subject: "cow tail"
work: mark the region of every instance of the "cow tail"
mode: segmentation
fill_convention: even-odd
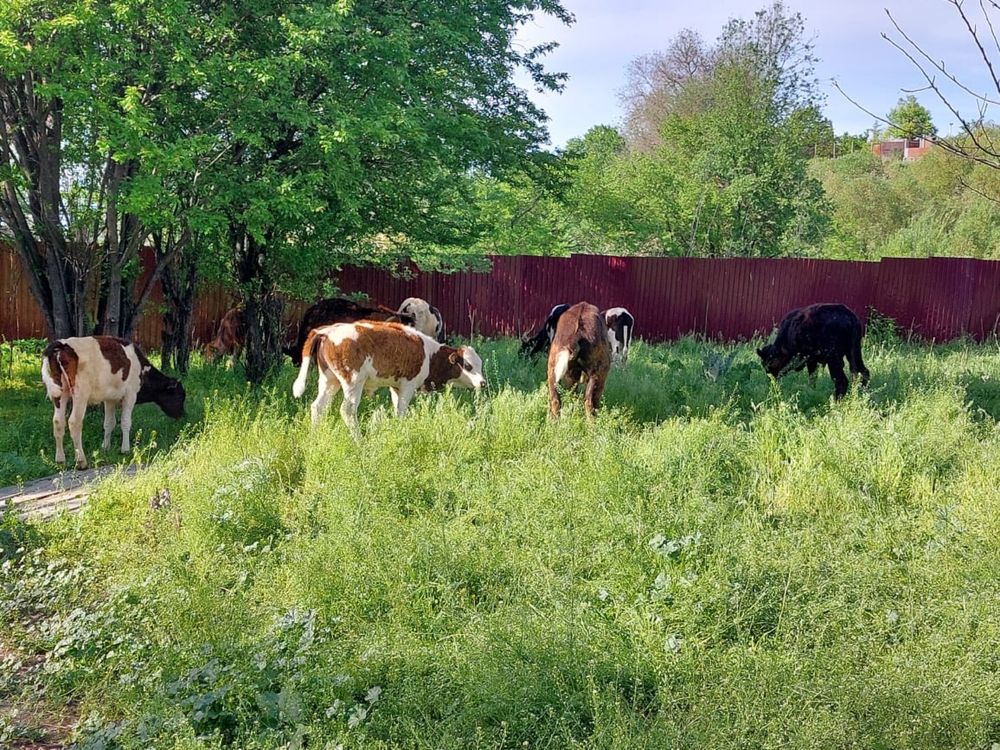
[[[302,349],[302,358],[299,373],[293,385],[293,396],[298,399],[304,394],[309,368],[319,342],[322,336],[316,329],[312,329],[308,334]]]

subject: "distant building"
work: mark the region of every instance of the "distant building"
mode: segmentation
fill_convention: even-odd
[[[920,158],[928,152],[934,143],[930,139],[919,137],[917,138],[900,138],[884,140],[872,143],[871,148],[873,154],[885,160],[894,159],[901,159],[905,161],[914,161]]]

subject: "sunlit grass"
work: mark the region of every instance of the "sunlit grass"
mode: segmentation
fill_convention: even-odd
[[[197,365],[188,382],[200,418],[137,477],[107,482],[82,515],[37,528],[5,522],[0,550],[15,559],[0,572],[0,620],[22,652],[49,654],[27,689],[45,691],[51,701],[79,700],[81,747],[235,748],[336,747],[797,747],[983,748],[1000,741],[1000,607],[1000,357],[994,347],[957,345],[936,349],[873,343],[866,350],[872,386],[835,405],[827,376],[811,387],[804,374],[771,384],[745,345],[715,383],[704,374],[705,343],[635,347],[629,367],[612,372],[603,412],[590,424],[572,399],[561,421],[547,418],[543,363],[519,360],[512,341],[480,342],[491,391],[420,395],[405,420],[392,419],[385,394],[364,401],[361,440],[352,440],[336,413],[310,431],[307,404],[289,399],[290,367],[262,395],[245,392],[233,376]],[[32,429],[51,456],[47,405]],[[0,696],[26,689],[0,681]]]

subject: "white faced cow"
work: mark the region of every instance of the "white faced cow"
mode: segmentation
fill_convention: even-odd
[[[602,313],[607,327],[609,341],[611,345],[613,362],[617,364],[623,364],[627,362],[629,347],[632,338],[634,327],[634,317],[623,307],[617,307],[606,310]]]
[[[304,394],[311,359],[316,358],[319,374],[318,395],[311,408],[312,422],[314,426],[328,408],[330,400],[339,390],[343,390],[342,417],[352,430],[356,430],[358,405],[364,392],[371,392],[381,387],[388,387],[398,416],[404,416],[411,399],[419,389],[440,389],[449,383],[462,387],[479,389],[485,384],[481,359],[471,347],[454,348],[441,344],[415,329],[395,323],[360,321],[355,323],[327,325],[310,331],[303,348],[300,372],[293,386],[293,394],[297,399]]]
[[[116,424],[115,408],[121,405],[122,452],[130,451],[130,434],[132,410],[136,403],[155,402],[169,417],[178,418],[183,415],[185,398],[184,388],[180,382],[165,375],[152,366],[140,349],[128,341],[110,336],[64,338],[50,343],[43,353],[42,378],[48,397],[54,405],[53,430],[56,446],[55,461],[60,464],[65,464],[63,441],[65,431],[67,406],[71,400],[74,406],[68,420],[74,448],[77,468],[87,468],[87,461],[82,445],[82,423],[89,404],[104,403],[105,410],[103,450],[109,450],[111,436]]]
[[[422,333],[440,342],[444,342],[444,325],[443,318],[439,310],[421,298],[410,297],[403,301],[398,309],[398,314],[411,316],[414,320],[413,327]]]

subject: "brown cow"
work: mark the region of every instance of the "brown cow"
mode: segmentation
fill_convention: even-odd
[[[585,409],[588,416],[592,416],[599,404],[611,363],[611,349],[606,323],[598,308],[585,302],[580,302],[570,308],[559,317],[549,354],[548,365],[548,382],[551,414],[558,417],[561,407],[561,402],[557,387],[559,383],[574,388],[586,379]]]
[[[479,389],[485,384],[481,359],[472,347],[453,348],[442,344],[412,328],[395,323],[360,321],[355,323],[324,326],[311,331],[304,345],[300,372],[293,386],[293,394],[297,399],[303,395],[311,359],[316,358],[319,371],[319,393],[310,410],[314,426],[328,407],[331,398],[341,389],[345,393],[340,414],[351,429],[356,429],[358,405],[364,392],[383,387],[389,388],[397,416],[405,414],[410,400],[420,388],[439,389],[450,383],[462,387]]]
[[[235,358],[242,352],[245,342],[245,326],[242,307],[234,307],[227,311],[220,322],[215,338],[204,346],[204,357],[207,362],[212,362],[218,356],[229,356],[228,366],[231,367]]]
[[[87,468],[87,461],[82,446],[82,423],[89,404],[104,403],[105,410],[103,450],[109,450],[111,436],[116,424],[115,408],[121,405],[122,453],[130,451],[130,434],[132,410],[137,403],[155,402],[169,417],[180,418],[184,412],[185,392],[180,382],[167,376],[152,366],[141,350],[130,342],[109,335],[61,339],[50,343],[43,353],[42,378],[49,398],[54,406],[53,431],[56,444],[55,461],[60,464],[65,464],[63,441],[65,432],[67,404],[72,400],[73,406],[68,420],[74,448],[77,468]]]

